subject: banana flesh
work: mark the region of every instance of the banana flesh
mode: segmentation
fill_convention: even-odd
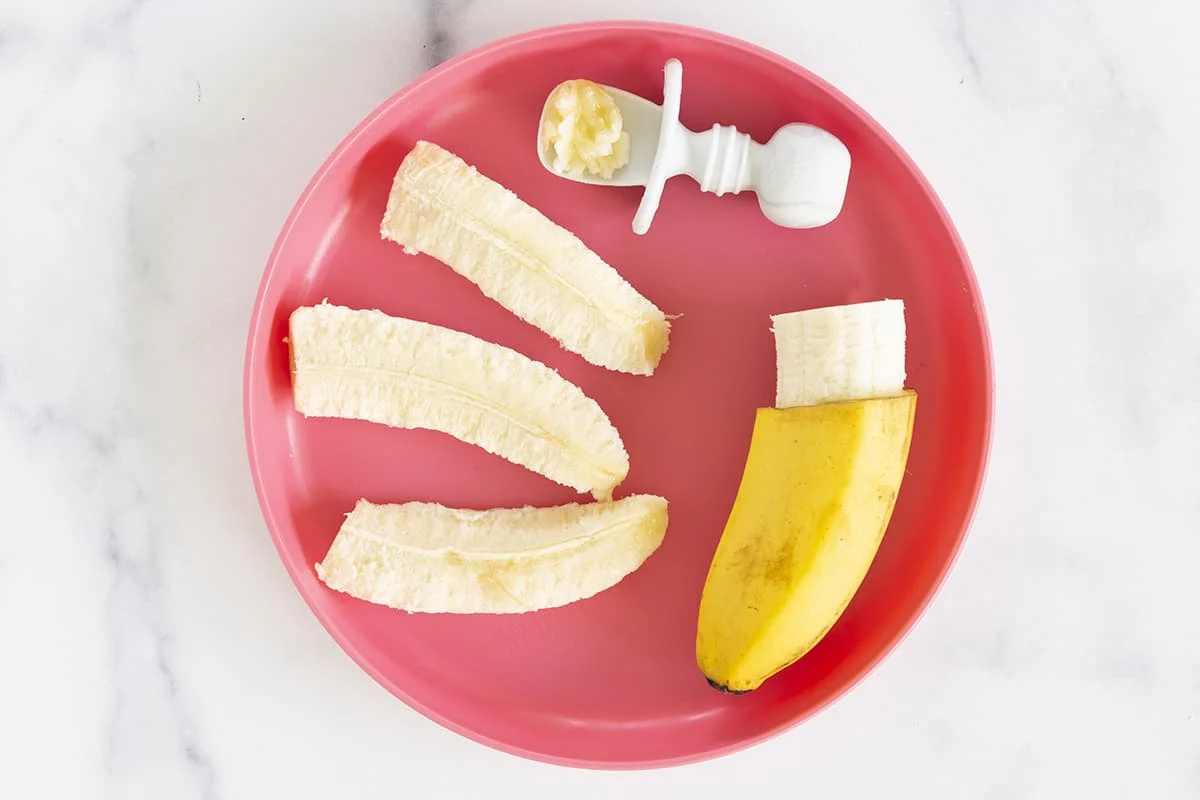
[[[401,244],[407,252],[430,254],[476,284],[482,292],[527,322],[549,334],[565,348],[604,368],[641,375],[653,373],[667,347],[670,325],[665,315],[576,237],[463,160],[435,144],[420,140],[403,161],[396,173],[381,226],[381,236]]]
[[[346,518],[322,562],[316,564],[317,575],[330,588],[373,603],[411,612],[474,614],[521,613],[560,606],[590,597],[613,586],[639,567],[661,545],[667,525],[667,500],[653,495],[635,495],[621,500],[540,508],[502,508],[483,511],[454,509],[431,503],[375,504],[361,499]]]
[[[623,120],[619,106],[601,85],[582,79],[572,79],[559,84],[550,94],[545,105],[540,134],[540,146],[552,156],[552,168],[562,174],[579,177],[587,173],[608,181],[616,170],[626,165],[629,159],[630,139],[629,132],[623,130]]]
[[[423,428],[445,432],[582,492],[589,492],[598,499],[607,499],[629,471],[629,459],[618,432],[598,404],[552,369],[515,351],[454,330],[422,322],[390,316],[376,310],[358,310],[325,303],[297,308],[288,320],[295,409],[306,416],[362,419],[399,428]]]
[[[776,342],[777,374],[776,408],[780,408],[897,395],[903,388],[906,377],[905,364],[906,333],[903,301],[893,299],[826,307],[772,316],[772,326]]]

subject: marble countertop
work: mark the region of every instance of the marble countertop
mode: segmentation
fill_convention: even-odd
[[[0,488],[6,519],[0,539],[0,794],[7,798],[460,797],[538,797],[715,796],[784,790],[813,797],[1080,798],[1195,798],[1200,796],[1200,324],[1200,113],[1195,3],[1061,0],[858,0],[854,2],[643,0],[348,2],[124,0],[4,0],[0,12]],[[291,204],[325,154],[380,100],[442,58],[501,36],[557,22],[638,15],[717,29],[777,50],[831,80],[889,128],[938,189],[971,252],[990,315],[997,371],[995,438],[987,488],[965,550],[931,609],[889,659],[835,706],[781,738],[716,762],[651,773],[597,774],[540,765],[491,751],[443,730],[391,698],[344,655],[309,613],[280,565],[256,506],[243,447],[240,380],[246,324],[263,261]]]

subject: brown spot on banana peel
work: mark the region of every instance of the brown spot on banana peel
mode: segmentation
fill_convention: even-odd
[[[763,577],[765,581],[786,586],[791,583],[795,565],[793,556],[790,551],[792,547],[777,553],[766,562],[763,571]]]

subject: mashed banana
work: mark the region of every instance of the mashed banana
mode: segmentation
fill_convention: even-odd
[[[577,79],[560,83],[549,96],[544,113],[541,132],[542,143],[555,171],[574,177],[582,177],[585,173],[606,180],[629,161],[629,133],[622,130],[622,117],[616,102],[601,86],[591,81]]]

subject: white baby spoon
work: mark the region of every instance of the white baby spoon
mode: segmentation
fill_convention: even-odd
[[[646,187],[633,220],[633,232],[645,235],[657,210],[667,179],[685,173],[698,182],[702,191],[720,194],[755,191],[763,214],[775,224],[790,228],[810,228],[827,224],[839,215],[845,198],[851,159],[846,146],[830,133],[809,124],[793,123],[779,128],[765,145],[732,127],[715,124],[709,131],[693,132],[678,122],[682,87],[682,63],[672,58],[664,64],[664,100],[661,106],[635,94],[604,85],[620,110],[623,128],[630,136],[629,161],[607,180],[590,174],[568,175],[552,168],[552,154],[542,146],[540,121],[537,150],[543,166],[555,175],[588,184]]]

